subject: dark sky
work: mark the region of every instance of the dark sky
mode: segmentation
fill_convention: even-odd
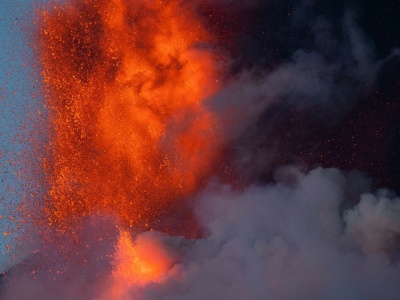
[[[238,4],[233,3],[221,9],[209,8],[211,26],[220,34],[224,46],[236,60],[232,64],[231,75],[240,73],[244,70],[257,70],[262,75],[275,70],[292,59],[294,53],[300,49],[308,53],[317,53],[322,55],[327,61],[342,68],[332,75],[336,90],[343,89],[343,95],[332,95],[330,102],[343,101],[340,113],[333,111],[331,106],[298,108],[295,99],[292,104],[285,101],[276,104],[261,114],[256,132],[252,134],[251,140],[260,147],[270,148],[272,139],[278,149],[277,164],[299,163],[309,169],[319,165],[347,170],[358,169],[374,179],[375,187],[388,187],[400,192],[399,176],[396,171],[399,167],[400,127],[399,119],[400,115],[399,95],[400,91],[399,55],[388,58],[394,49],[400,47],[400,3],[395,1],[327,1],[275,1],[253,1],[254,5]],[[355,77],[351,79],[353,64],[348,37],[343,24],[343,17],[350,13],[370,50],[374,61],[378,65],[373,84],[366,84]],[[270,180],[270,168],[255,176],[251,180]],[[316,33],[317,23],[322,21],[329,25]]]

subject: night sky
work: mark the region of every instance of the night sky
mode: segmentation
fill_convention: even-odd
[[[376,61],[385,60],[377,71],[373,84],[346,81],[346,70],[335,74],[337,82],[344,82],[343,87],[351,90],[342,106],[331,110],[331,107],[317,107],[315,112],[313,107],[298,107],[297,104],[278,103],[261,114],[257,131],[252,138],[255,147],[271,146],[271,139],[278,142],[279,154],[276,164],[300,163],[307,169],[317,166],[333,167],[345,170],[360,170],[374,179],[376,188],[388,187],[398,192],[400,188],[398,175],[399,161],[399,91],[400,85],[399,56],[390,56],[400,45],[400,4],[393,1],[318,1],[314,4],[306,5],[307,1],[261,1],[258,5],[233,4],[226,10],[214,12],[210,21],[225,39],[224,46],[236,59],[232,64],[232,75],[248,69],[254,69],[261,74],[267,72],[288,61],[296,50],[301,48],[309,52],[316,51],[321,53],[331,60],[340,59],[345,60],[348,53],[340,54],[346,46],[342,17],[348,9],[354,14],[357,26],[361,29],[373,53],[373,57]],[[329,36],[317,38],[312,30],[314,21],[322,16],[331,24]],[[268,168],[262,178],[269,180]]]

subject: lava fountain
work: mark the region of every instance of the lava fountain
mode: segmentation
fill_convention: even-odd
[[[217,54],[212,50],[213,38],[192,5],[178,0],[153,1],[147,0],[80,0],[44,9],[40,13],[40,56],[45,93],[45,102],[50,114],[49,119],[50,142],[44,166],[49,188],[45,204],[45,216],[50,225],[62,230],[67,230],[86,216],[97,213],[115,215],[126,228],[133,227],[143,230],[164,225],[155,225],[161,215],[175,211],[184,199],[194,193],[211,172],[221,145],[217,121],[204,105],[204,101],[218,89],[219,70],[216,66]]]

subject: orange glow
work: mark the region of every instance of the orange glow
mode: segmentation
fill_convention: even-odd
[[[105,290],[100,299],[125,299],[124,294],[135,288],[140,288],[150,283],[160,283],[165,279],[174,262],[173,257],[166,249],[160,240],[153,236],[147,234],[139,235],[133,242],[129,232],[121,230],[113,261],[113,267],[114,267],[110,284]]]
[[[44,163],[49,185],[46,212],[49,223],[62,229],[85,216],[96,212],[116,214],[125,225],[145,228],[162,213],[174,208],[178,202],[191,195],[210,173],[219,151],[220,139],[215,118],[204,108],[203,101],[218,89],[218,71],[215,66],[216,55],[209,48],[213,41],[193,7],[185,1],[173,0],[80,0],[64,6],[59,5],[41,12],[40,39],[40,56],[43,68],[42,74],[46,96],[46,104],[50,111],[50,129],[52,133],[48,160]]]
[[[116,251],[115,260],[115,268],[113,274],[115,278],[128,282],[143,284],[150,282],[155,282],[161,280],[161,278],[168,270],[171,267],[172,261],[157,241],[141,236],[136,239],[134,244],[132,241],[129,233],[123,230],[120,235]]]

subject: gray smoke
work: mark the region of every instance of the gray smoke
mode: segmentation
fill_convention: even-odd
[[[310,43],[306,46],[297,48],[287,58],[270,68],[246,68],[229,78],[224,88],[210,100],[209,106],[218,115],[226,142],[230,145],[230,165],[245,178],[256,180],[261,174],[271,172],[277,165],[277,156],[279,156],[279,144],[282,139],[274,126],[286,118],[292,112],[305,116],[315,126],[326,128],[332,127],[340,123],[347,114],[353,109],[360,99],[369,94],[374,86],[378,72],[389,59],[376,59],[372,42],[357,23],[357,14],[348,9],[339,22],[340,34],[338,34],[338,24],[321,15],[309,14],[310,5],[303,1],[293,12],[293,21],[289,27],[294,29],[306,22]],[[295,159],[288,163],[298,163]],[[235,60],[232,65],[238,64]]]
[[[276,173],[277,183],[266,186],[251,186],[240,192],[235,192],[231,186],[212,182],[197,198],[197,213],[208,237],[192,242],[179,239],[164,238],[165,247],[182,254],[163,283],[154,283],[140,288],[136,286],[126,292],[126,299],[280,299],[397,299],[400,292],[399,278],[400,270],[398,258],[394,253],[398,246],[400,234],[400,198],[390,197],[388,191],[379,191],[375,194],[363,193],[359,194],[360,202],[354,208],[341,212],[341,205],[351,190],[369,190],[364,177],[345,174],[335,169],[316,169],[304,175],[295,168],[283,168]],[[160,239],[159,235],[153,234],[155,239]]]
[[[400,294],[399,275],[400,199],[385,189],[371,194],[368,179],[357,173],[344,173],[336,169],[316,169],[305,174],[294,167],[283,167],[275,172],[275,183],[262,186],[250,186],[239,192],[230,185],[222,184],[216,177],[193,199],[197,216],[205,233],[205,237],[197,240],[187,240],[182,237],[169,237],[156,232],[147,232],[136,235],[135,240],[152,240],[173,260],[173,264],[159,282],[125,285],[121,299],[216,299],[394,299]],[[70,261],[69,268],[75,268],[71,276],[61,275],[61,281],[54,272],[35,282],[24,276],[15,276],[3,292],[4,299],[60,299],[60,294],[66,299],[104,299],[113,283],[108,264],[103,261],[112,259],[113,251],[108,244],[111,240],[87,236],[82,245],[93,245],[87,249],[90,270]],[[342,204],[357,197],[359,204],[343,211]],[[95,229],[88,227],[87,232],[103,232],[107,226],[96,225]],[[76,245],[71,252],[83,250]],[[114,240],[117,232],[109,231]],[[57,262],[49,267],[56,271]]]
[[[356,103],[361,89],[373,85],[375,76],[380,62],[373,61],[373,50],[367,38],[355,22],[350,13],[343,17],[343,29],[346,35],[344,41],[338,41],[332,35],[330,22],[322,17],[317,18],[312,30],[317,48],[311,51],[304,49],[297,49],[288,60],[272,70],[264,70],[262,74],[251,71],[245,71],[230,80],[225,88],[216,95],[211,104],[214,109],[222,118],[222,124],[228,124],[226,136],[233,139],[243,135],[244,131],[255,124],[263,113],[273,104],[277,102],[286,104],[301,110],[311,111],[316,114],[322,114],[325,122],[335,123],[349,111]]]

